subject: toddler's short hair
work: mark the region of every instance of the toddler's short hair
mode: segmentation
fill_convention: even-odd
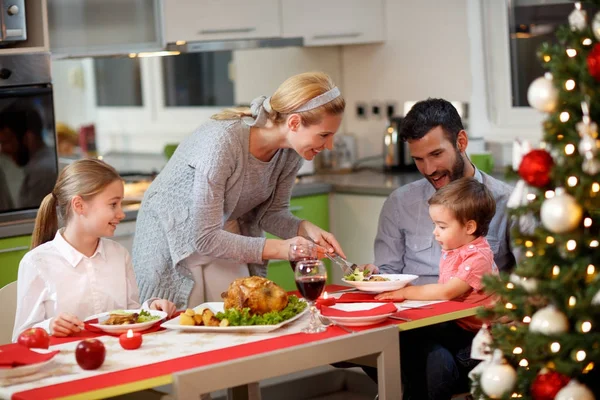
[[[478,237],[487,235],[490,222],[495,214],[496,208],[495,200],[487,187],[473,178],[460,178],[439,189],[428,201],[428,205],[441,205],[451,210],[454,215],[459,222],[464,225],[470,220],[476,221],[477,226],[474,235]]]

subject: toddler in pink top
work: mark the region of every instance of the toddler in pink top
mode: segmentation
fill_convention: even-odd
[[[434,236],[442,248],[438,283],[419,286],[410,286],[391,292],[381,293],[375,299],[412,300],[451,300],[484,305],[493,301],[493,296],[483,292],[482,277],[486,274],[498,274],[498,270],[494,262],[493,253],[485,237],[488,231],[489,225],[495,213],[495,200],[485,185],[472,178],[461,178],[450,183],[437,191],[429,200],[429,212],[434,224]],[[481,326],[481,321],[473,317],[457,321],[458,325],[465,330],[476,332]]]

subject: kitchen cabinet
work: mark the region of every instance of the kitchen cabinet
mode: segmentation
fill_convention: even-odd
[[[9,283],[17,280],[19,264],[22,258],[29,250],[31,243],[31,236],[19,236],[4,239],[0,239],[0,287],[3,287]]]
[[[281,0],[283,37],[304,37],[304,46],[338,45],[383,42],[385,38],[384,7],[384,0]]]
[[[374,242],[377,232],[377,228],[380,213],[387,196],[361,195],[333,193],[330,195],[331,230],[342,247],[348,259],[354,263],[359,264],[374,263]],[[343,275],[340,269],[334,269],[332,283],[340,283]]]
[[[179,41],[210,41],[219,40],[281,37],[280,6],[280,0],[164,0],[164,34],[166,43],[175,43]]]
[[[27,39],[23,41],[11,42],[3,42],[3,47],[0,47],[0,55],[45,52],[49,52],[48,27],[47,11],[46,4],[46,0],[35,0],[33,1],[25,0],[25,12]],[[8,6],[5,1],[5,6]]]
[[[160,0],[48,0],[48,17],[50,49],[54,57],[124,54],[161,50],[163,46],[161,24],[162,14]]]
[[[317,195],[297,197],[292,198],[290,202],[290,211],[297,217],[311,222],[325,230],[329,231],[329,194],[321,194]],[[269,262],[268,267],[267,278],[273,281],[286,290],[290,291],[296,289],[293,271],[288,261],[273,261]],[[328,273],[328,282],[332,281],[330,278],[332,269],[329,260],[324,260]],[[273,238],[275,237],[267,233],[267,237]]]

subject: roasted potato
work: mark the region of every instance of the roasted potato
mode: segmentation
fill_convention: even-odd
[[[196,314],[194,310],[188,308],[187,310],[186,308],[185,314],[191,317],[192,317]]]
[[[193,317],[185,313],[182,313],[180,316],[180,325],[194,326],[195,325],[195,321]]]
[[[204,325],[207,326],[219,326],[220,321],[215,317],[213,312],[209,309],[205,309],[202,314],[202,320]]]

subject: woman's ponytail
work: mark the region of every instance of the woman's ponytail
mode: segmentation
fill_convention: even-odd
[[[40,245],[53,239],[58,227],[57,200],[53,193],[46,195],[41,204],[36,217],[32,240],[31,249],[33,249]]]

